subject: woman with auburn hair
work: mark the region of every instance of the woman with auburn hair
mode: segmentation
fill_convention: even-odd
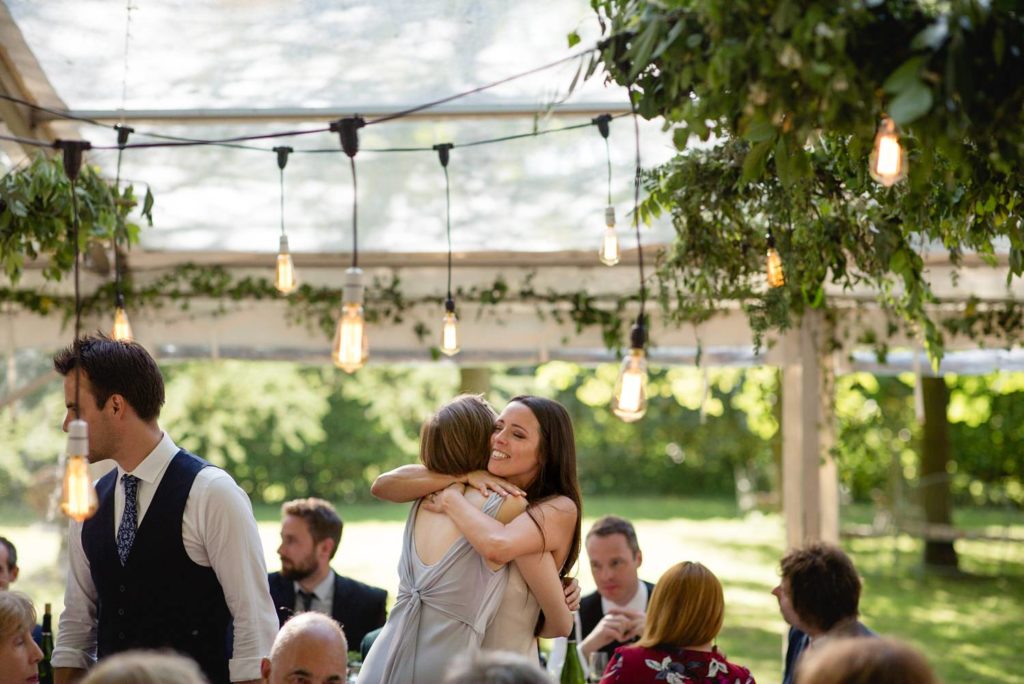
[[[654,589],[647,612],[643,636],[636,644],[616,649],[601,681],[626,684],[681,684],[685,682],[697,682],[729,684],[755,684],[748,669],[729,662],[713,643],[724,622],[724,602],[722,586],[717,577],[701,563],[686,561],[673,566],[662,575]]]
[[[924,656],[914,648],[895,639],[855,637],[830,639],[811,650],[802,658],[797,670],[796,681],[800,684],[939,684],[938,680]]]
[[[43,654],[32,638],[32,631],[36,623],[36,615],[32,602],[22,593],[2,590],[0,594],[0,684],[25,684],[38,681],[38,664],[42,659]]]

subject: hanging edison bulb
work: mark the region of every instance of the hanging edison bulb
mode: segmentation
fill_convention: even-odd
[[[92,517],[98,508],[97,494],[88,470],[88,424],[83,420],[75,419],[68,425],[67,460],[62,489],[61,508],[65,515],[80,522]]]
[[[356,267],[352,267],[346,270],[346,279],[343,298],[343,311],[337,325],[332,351],[332,358],[335,365],[348,373],[353,373],[364,365],[368,358],[368,342],[362,304],[363,297],[362,270]]]
[[[130,342],[134,340],[132,328],[127,315],[125,307],[124,297],[122,293],[117,293],[114,321],[111,333],[111,337],[116,340]]]
[[[625,422],[634,422],[643,417],[647,409],[647,363],[644,347],[646,339],[646,333],[642,313],[631,331],[631,348],[629,353],[623,360],[613,393],[612,406],[613,413]]]
[[[781,257],[776,248],[774,238],[770,230],[767,236],[766,269],[767,267],[767,282],[770,288],[777,288],[785,285],[785,277],[783,265]]]
[[[633,348],[623,361],[615,386],[612,407],[613,413],[625,422],[634,422],[643,417],[647,408],[647,363],[644,350]]]
[[[895,123],[889,117],[884,117],[878,129],[869,161],[869,171],[872,178],[884,186],[889,187],[906,177],[907,171],[907,155],[900,142]]]
[[[277,290],[283,294],[288,294],[295,290],[297,285],[293,260],[289,250],[288,240],[286,235],[281,235],[279,251],[277,258],[275,278],[275,286]]]
[[[607,266],[613,266],[619,262],[621,256],[619,242],[615,229],[615,215],[613,206],[608,206],[605,211],[606,225],[599,254],[600,261]]]
[[[454,301],[450,298],[446,300],[445,307],[446,312],[443,319],[443,324],[441,344],[440,351],[448,356],[452,356],[460,351],[457,324],[458,320],[455,314],[455,310]]]

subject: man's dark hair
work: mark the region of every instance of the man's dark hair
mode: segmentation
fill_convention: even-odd
[[[607,537],[614,534],[622,534],[626,540],[635,557],[640,551],[638,540],[634,527],[628,520],[614,515],[609,515],[601,518],[594,523],[586,535],[588,541],[592,536]]]
[[[783,582],[788,585],[788,593],[794,610],[801,622],[812,629],[827,631],[842,620],[856,618],[861,590],[861,581],[850,558],[839,547],[819,542],[789,552],[782,558],[781,565]]]
[[[0,536],[0,544],[6,548],[7,552],[7,568],[10,572],[17,564],[17,552],[15,547],[11,541],[5,537]]]
[[[343,527],[343,522],[333,506],[325,500],[311,497],[304,499],[299,499],[287,502],[282,507],[283,515],[290,515],[302,518],[307,524],[314,543],[318,544],[325,539],[333,539],[334,543],[330,558],[334,557],[339,545]]]
[[[91,385],[92,393],[98,407],[102,410],[112,394],[120,394],[129,403],[141,420],[148,422],[158,417],[165,398],[163,377],[156,363],[144,347],[137,343],[115,340],[101,334],[81,338],[55,355],[53,361],[55,370],[62,376],[66,376],[80,364]]]

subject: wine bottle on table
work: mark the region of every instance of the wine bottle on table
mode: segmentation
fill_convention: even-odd
[[[577,647],[577,642],[574,633],[568,641],[565,658],[562,668],[559,683],[562,684],[586,684],[584,672]]]
[[[43,656],[38,665],[39,684],[53,684],[54,681],[51,661],[54,645],[52,630],[51,604],[47,602],[44,606],[44,610],[41,634],[41,642],[40,646]]]

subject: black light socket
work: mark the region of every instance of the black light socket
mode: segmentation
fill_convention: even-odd
[[[358,153],[359,148],[358,133],[358,129],[365,126],[365,120],[361,117],[356,116],[338,120],[330,124],[330,131],[339,133],[341,145],[346,155],[352,158]]]
[[[455,313],[455,301],[450,297],[445,300],[445,311],[449,313]]]
[[[434,144],[433,149],[438,152],[439,160],[443,168],[448,166],[450,155],[450,151],[455,145],[451,143]]]
[[[277,165],[282,171],[286,166],[290,154],[294,151],[292,147],[285,146],[273,147],[273,151],[276,152],[277,158]]]
[[[612,118],[612,115],[606,113],[598,116],[592,119],[592,123],[596,125],[602,137],[607,139],[609,136],[609,124]]]
[[[91,143],[87,141],[63,140],[56,140],[53,145],[56,149],[61,149],[63,153],[63,164],[66,175],[71,181],[75,181],[79,174],[81,168],[83,151],[91,149]]]
[[[643,314],[639,314],[637,318],[636,323],[632,326],[630,334],[630,345],[632,349],[644,349],[646,342],[646,328]]]

